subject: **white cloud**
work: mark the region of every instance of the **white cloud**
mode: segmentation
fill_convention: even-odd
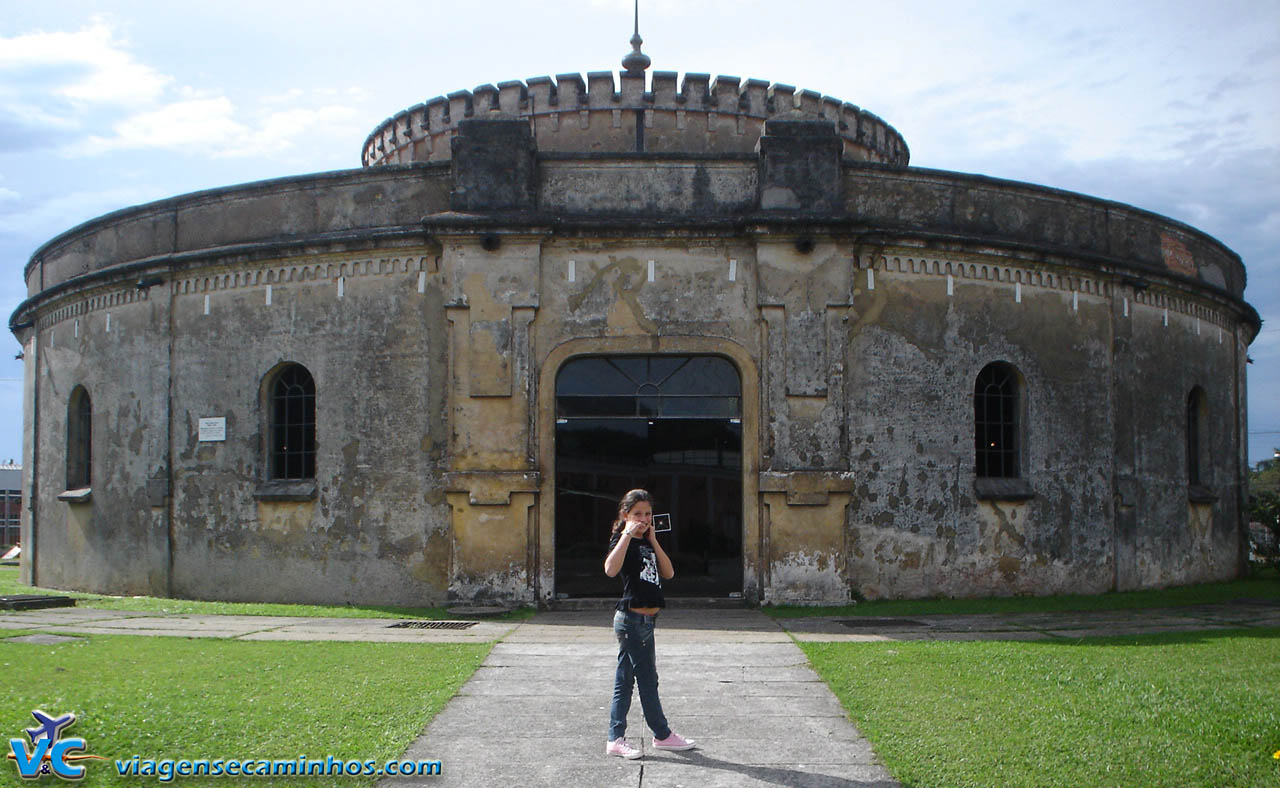
[[[155,100],[171,82],[172,78],[137,60],[116,37],[110,25],[102,18],[95,18],[89,25],[74,32],[36,32],[0,39],[0,75],[8,86],[7,93],[47,93],[79,103],[136,105]]]
[[[33,32],[0,39],[0,136],[7,136],[9,148],[54,145],[62,155],[74,158],[127,150],[175,150],[217,157],[258,155],[268,151],[290,149],[303,137],[337,128],[357,139],[362,133],[353,127],[357,111],[344,103],[363,98],[358,88],[339,99],[330,88],[308,91],[294,88],[278,94],[259,97],[254,102],[264,110],[254,115],[220,91],[202,91],[178,83],[175,78],[138,59],[105,18],[96,18],[75,32]],[[320,107],[315,97],[327,92]]]
[[[249,130],[234,119],[235,109],[231,101],[223,95],[219,97],[186,99],[163,105],[156,109],[131,116],[116,124],[110,137],[92,136],[81,152],[92,154],[114,149],[141,148],[185,148],[197,146],[203,150],[225,146],[230,142],[244,138]]]
[[[346,130],[359,116],[353,107],[334,105],[313,108],[305,106],[277,109],[265,112],[252,121],[241,119],[242,112],[225,96],[186,99],[163,105],[156,109],[129,117],[115,125],[111,136],[92,136],[87,145],[76,147],[76,153],[92,155],[118,149],[162,149],[197,152],[201,155],[220,157],[260,155],[293,147],[299,139],[335,128]],[[293,97],[292,102],[304,103]]]
[[[244,153],[259,153],[265,150],[291,148],[299,137],[325,132],[326,129],[337,127],[344,129],[356,122],[362,127],[369,124],[352,106],[331,105],[312,109],[301,107],[273,112],[265,116],[258,126],[246,139],[247,144],[238,150],[234,149],[228,150],[229,154]]]

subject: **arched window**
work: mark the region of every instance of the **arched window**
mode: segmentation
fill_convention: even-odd
[[[977,476],[991,478],[1018,478],[1021,474],[1021,392],[1020,375],[1012,365],[1002,362],[994,362],[983,368],[977,377],[974,390],[975,440],[975,467]]]
[[[1203,484],[1202,475],[1203,462],[1205,444],[1203,431],[1204,427],[1205,393],[1200,387],[1196,385],[1187,396],[1185,430],[1187,479],[1189,485],[1199,485]]]
[[[269,386],[269,478],[273,480],[310,479],[315,478],[316,448],[315,384],[311,374],[301,365],[291,364],[281,368]]]
[[[92,408],[89,394],[83,386],[77,386],[72,392],[69,402],[67,422],[66,489],[71,490],[82,489],[91,487],[92,469]]]

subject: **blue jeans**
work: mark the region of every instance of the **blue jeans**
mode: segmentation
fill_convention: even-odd
[[[663,713],[658,693],[658,681],[654,637],[655,616],[644,615],[628,610],[615,612],[613,627],[619,643],[618,659],[610,715],[609,741],[624,737],[634,684],[638,683],[640,699],[645,720],[657,739],[666,739],[672,732]]]

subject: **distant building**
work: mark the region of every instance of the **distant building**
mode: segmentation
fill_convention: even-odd
[[[232,186],[136,206],[89,221],[43,244],[24,269],[29,295],[10,318],[26,362],[24,577],[55,588],[237,600],[430,604],[453,600],[536,602],[615,593],[601,568],[614,503],[630,486],[650,486],[674,524],[666,538],[678,572],[670,593],[782,602],[837,602],[865,598],[1099,592],[1233,578],[1245,567],[1246,355],[1261,321],[1244,299],[1246,269],[1238,255],[1202,231],[1138,208],[1045,187],[911,166],[903,136],[874,114],[826,96],[756,80],[654,71],[637,48],[623,71],[541,77],[454,93],[405,110],[378,126],[362,147],[362,168]]]
[[[19,542],[20,534],[21,502],[21,488],[22,478],[21,465],[10,462],[0,464],[0,552]]]

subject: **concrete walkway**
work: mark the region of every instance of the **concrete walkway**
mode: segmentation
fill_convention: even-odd
[[[756,610],[669,610],[660,615],[657,633],[660,690],[667,717],[675,730],[700,744],[690,752],[653,751],[637,698],[628,719],[628,740],[645,751],[642,760],[628,761],[604,755],[616,652],[611,611],[543,613],[526,622],[495,647],[482,666],[409,749],[404,758],[442,760],[442,776],[383,780],[383,788],[415,786],[553,786],[563,788],[626,786],[633,788],[796,786],[832,788],[888,788],[898,785],[881,766],[830,690],[809,667],[803,653],[776,622]]]

